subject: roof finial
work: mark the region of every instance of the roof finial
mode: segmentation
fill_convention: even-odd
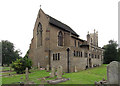
[[[40,7],[41,9],[41,4]]]

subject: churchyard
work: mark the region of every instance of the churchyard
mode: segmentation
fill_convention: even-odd
[[[47,83],[52,81],[50,80],[56,80],[57,77],[57,79],[60,78],[65,78],[63,79],[67,81],[59,83],[57,84],[94,84],[96,80],[97,82],[103,79],[103,77],[106,81],[107,77],[107,65],[103,64],[102,66],[98,67],[97,67],[90,69],[85,70],[71,73],[63,73],[61,77],[61,71],[62,73],[61,69],[59,69],[56,71],[55,72],[54,68],[52,68],[52,72],[48,70],[41,70],[36,68],[32,68],[27,75],[26,77],[26,74],[16,74],[12,68],[11,72],[9,67],[3,67],[1,73],[2,73],[2,77],[0,74],[0,78],[2,78],[2,84],[13,84],[28,83],[28,82],[32,84],[49,84]],[[56,72],[59,72],[59,75],[57,76],[53,73],[57,73]],[[27,79],[25,78],[28,77]]]

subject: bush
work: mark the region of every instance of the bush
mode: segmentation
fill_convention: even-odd
[[[30,68],[31,70],[32,62],[29,58],[21,58],[19,59],[18,59],[14,62],[12,62],[12,68],[15,70],[17,74],[21,74],[25,73],[25,70],[27,66],[29,71]]]

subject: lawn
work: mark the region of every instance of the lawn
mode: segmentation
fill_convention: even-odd
[[[103,79],[101,78],[105,78],[106,80],[107,76],[107,71],[106,66],[108,65],[102,65],[102,66],[94,68],[81,71],[74,73],[66,73],[62,76],[66,78],[70,78],[70,79],[69,81],[60,83],[61,84],[94,84],[95,81],[99,81]],[[25,74],[16,74],[18,75],[8,76],[3,76],[2,79],[2,84],[15,84],[19,82],[25,82]],[[49,76],[49,73],[51,72],[47,72],[44,70],[31,70],[31,74],[30,72],[29,77],[30,81],[32,81],[37,84],[41,84],[41,80],[40,82],[39,78]],[[10,72],[10,73],[15,74],[15,72]],[[56,79],[54,78],[49,78],[52,79]],[[9,73],[5,73],[8,74],[9,74]],[[24,79],[21,79],[22,78]]]

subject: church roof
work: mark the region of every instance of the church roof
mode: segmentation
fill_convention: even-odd
[[[79,37],[79,35],[73,30],[68,26],[65,24],[59,21],[52,17],[48,15],[50,19],[49,22],[51,24],[55,26],[60,28],[61,29],[71,33],[76,36]]]

